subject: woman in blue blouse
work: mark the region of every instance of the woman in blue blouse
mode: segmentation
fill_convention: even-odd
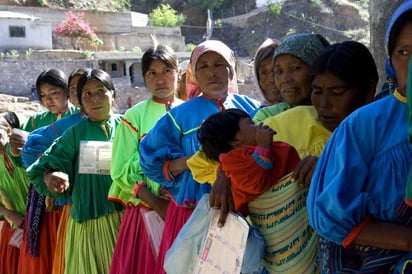
[[[163,264],[165,254],[183,225],[190,216],[201,197],[210,191],[210,185],[198,184],[193,178],[191,173],[186,164],[186,160],[199,149],[200,145],[196,135],[202,121],[212,114],[230,108],[236,108],[244,110],[249,113],[259,106],[255,101],[245,96],[234,94],[229,94],[228,90],[229,84],[235,78],[235,58],[232,51],[224,43],[214,40],[208,40],[198,45],[192,52],[190,64],[201,93],[198,97],[193,98],[179,106],[172,109],[160,119],[154,127],[143,140],[140,147],[141,157],[141,167],[146,176],[162,185],[160,186],[169,192],[171,201],[168,207],[165,220],[165,228],[159,250],[159,255],[155,273],[164,273]]]
[[[343,121],[334,132],[317,164],[310,187],[307,203],[310,224],[320,235],[319,252],[322,273],[412,273],[412,265],[405,263],[405,259],[412,259],[409,253],[412,249],[412,208],[408,208],[404,201],[406,183],[412,162],[412,149],[409,143],[407,131],[406,83],[409,61],[412,50],[412,1],[407,0],[394,13],[388,24],[385,40],[391,65],[396,73],[398,86],[393,95],[389,95],[354,112]]]

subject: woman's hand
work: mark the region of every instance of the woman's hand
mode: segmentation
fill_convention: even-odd
[[[163,199],[153,194],[146,186],[141,186],[137,194],[137,197],[141,199],[150,207],[157,212],[160,217],[164,220],[165,220],[167,210],[169,202],[169,201]]]
[[[292,176],[292,180],[294,181],[298,181],[299,184],[303,186],[309,186],[317,163],[318,157],[316,157],[309,155],[302,159],[297,165],[293,172]]]
[[[268,126],[261,123],[255,126],[257,127],[256,134],[256,141],[258,146],[263,147],[269,149],[271,148],[273,141],[273,137],[276,133],[275,131]]]
[[[223,227],[226,219],[229,212],[234,210],[234,204],[231,189],[231,183],[229,178],[227,178],[224,172],[221,168],[217,168],[217,175],[216,180],[212,187],[211,191],[209,195],[209,203],[211,208],[215,208],[220,209],[220,214],[218,222],[218,227]]]
[[[187,156],[175,159],[170,162],[169,166],[169,170],[173,176],[177,176],[187,170],[188,170],[188,167],[186,162],[192,155],[188,156]]]
[[[153,208],[164,221],[165,219],[167,210],[169,203],[169,201],[159,198],[157,198],[156,201],[155,206]]]
[[[9,210],[6,216],[8,220],[9,220],[18,227],[21,228],[23,228],[24,221],[25,217],[22,215],[14,211]]]
[[[22,136],[12,132],[9,139],[10,146],[10,150],[12,154],[12,155],[17,156],[21,154],[21,151],[23,147],[25,144],[25,140]]]
[[[51,192],[56,193],[61,193],[68,189],[69,186],[68,175],[62,172],[58,171],[47,171],[44,176],[44,181],[47,187]]]

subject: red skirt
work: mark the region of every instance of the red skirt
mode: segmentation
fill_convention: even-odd
[[[55,252],[56,241],[57,235],[57,231],[61,214],[61,211],[53,211],[49,212],[45,212],[43,216],[41,225],[40,230],[40,238],[39,247],[40,253],[39,257],[32,257],[30,251],[26,251],[26,247],[28,243],[27,235],[27,219],[25,225],[25,231],[22,245],[20,249],[19,264],[18,270],[18,274],[39,274],[52,273],[53,260]]]
[[[7,221],[5,220],[1,230],[0,251],[0,273],[15,274],[17,273],[18,267],[20,249],[14,246],[8,244],[14,232],[14,229],[12,229]]]
[[[110,274],[121,274],[125,273],[132,274],[153,274],[156,262],[150,244],[148,234],[145,227],[141,212],[141,206],[136,207],[129,207],[125,209],[120,226],[115,248],[112,259],[110,270]]]
[[[159,249],[159,254],[154,274],[166,274],[163,265],[166,253],[173,243],[179,232],[183,226],[189,218],[193,212],[195,208],[188,208],[184,206],[180,206],[176,204],[172,199],[169,203],[168,208],[166,214],[164,231],[163,234]]]

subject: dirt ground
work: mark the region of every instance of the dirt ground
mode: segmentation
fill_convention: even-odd
[[[14,111],[18,115],[21,124],[30,116],[36,113],[44,110],[44,109],[37,100],[32,100],[28,97],[14,96],[9,95],[0,93],[0,113],[10,111]]]

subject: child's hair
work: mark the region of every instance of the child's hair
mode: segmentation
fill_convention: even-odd
[[[201,149],[209,160],[219,161],[219,156],[221,153],[225,153],[233,149],[230,143],[234,140],[239,129],[239,123],[242,118],[251,118],[245,111],[237,109],[229,109],[214,114],[207,118],[201,125],[197,133],[197,135],[201,145]]]
[[[101,69],[87,69],[80,77],[78,81],[77,92],[78,99],[80,104],[82,105],[82,91],[84,86],[87,82],[88,81],[93,79],[98,81],[102,83],[106,88],[112,92],[113,96],[114,99],[115,97],[115,90],[114,85],[112,79],[109,74],[105,71]]]
[[[0,117],[3,117],[5,121],[9,124],[11,128],[19,128],[20,126],[20,122],[18,116],[13,112],[12,111],[8,112],[2,113]]]
[[[36,84],[36,89],[38,97],[41,98],[40,92],[41,92],[40,88],[42,84],[46,83],[53,86],[62,88],[68,98],[69,97],[68,80],[66,74],[62,71],[58,69],[48,69],[44,71],[37,77]]]

